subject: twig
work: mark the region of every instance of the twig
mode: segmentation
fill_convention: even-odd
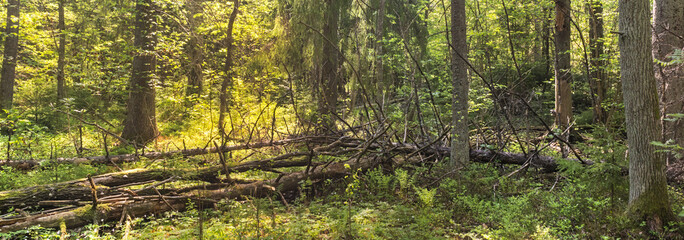
[[[127,140],[122,138],[116,134],[109,131],[103,127],[95,123],[93,123],[86,121],[80,117],[64,111],[58,109],[54,109],[57,111],[66,114],[75,118],[87,125],[89,125],[95,127],[103,132],[108,134],[112,136],[123,143],[127,145],[131,145],[131,143]]]

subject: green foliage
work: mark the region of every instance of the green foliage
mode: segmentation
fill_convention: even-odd
[[[96,175],[105,173],[110,171],[110,167],[104,166],[94,166],[86,164],[72,165],[74,164],[57,164],[53,162],[45,162],[39,169],[27,172],[18,171],[11,167],[2,166],[0,170],[0,190],[7,190],[38,185],[73,180],[87,177],[89,175]]]
[[[383,36],[375,36],[379,1],[327,1],[340,6],[339,42],[329,43],[323,36],[326,1],[302,0],[262,0],[243,2],[235,26],[235,69],[225,72],[227,19],[232,12],[232,1],[185,1],[155,0],[157,42],[155,80],[157,120],[162,135],[144,151],[163,151],[208,147],[217,137],[217,100],[222,82],[231,74],[226,132],[231,132],[226,144],[241,144],[311,134],[310,128],[333,116],[320,116],[316,109],[321,94],[320,68],[328,59],[320,53],[323,45],[331,44],[342,54],[337,74],[344,80],[338,107],[341,118],[355,126],[380,118],[392,125],[400,141],[421,143],[434,139],[450,118],[451,90],[450,60],[447,32],[449,8],[438,1],[387,1]],[[546,174],[530,169],[512,177],[504,177],[518,168],[493,164],[473,164],[453,177],[448,167],[427,165],[391,171],[377,167],[364,173],[355,171],[343,180],[320,183],[308,179],[300,182],[300,198],[285,205],[274,201],[280,197],[222,202],[215,211],[190,204],[184,213],[174,212],[128,222],[129,230],[118,226],[91,225],[70,234],[71,239],[120,239],[127,231],[133,239],[192,239],[198,236],[199,215],[203,215],[204,239],[550,239],[649,238],[628,229],[623,213],[628,193],[623,129],[614,129],[624,123],[616,55],[617,39],[609,36],[600,40],[607,51],[600,59],[607,61],[608,93],[603,105],[611,114],[610,123],[582,136],[589,141],[577,145],[581,152],[595,163],[589,167],[574,161],[558,160],[560,173]],[[102,131],[78,120],[95,123],[114,133],[121,132],[128,96],[134,51],[132,21],[135,1],[85,0],[67,4],[67,99],[56,100],[56,1],[24,1],[14,109],[1,121],[0,152],[12,159],[53,159],[59,157],[104,155]],[[545,112],[553,108],[552,31],[553,0],[467,1],[467,16],[471,71],[469,122],[477,129],[505,125],[502,115],[507,113],[517,130],[529,126],[533,115],[520,99],[524,99],[548,123],[552,118]],[[0,168],[0,190],[75,179],[114,170],[104,166],[58,164],[48,160],[35,170],[23,172],[7,167]],[[593,120],[588,82],[582,57],[574,57],[572,69],[576,124],[588,124]],[[123,164],[122,168],[194,168],[215,163],[217,156],[187,159],[180,157]],[[20,231],[2,234],[0,238],[59,239],[57,232],[37,226]],[[203,92],[189,96],[187,90],[192,65],[201,67]],[[605,29],[615,29],[617,0],[603,1]],[[278,154],[278,150],[260,152],[232,151],[228,165],[251,156],[262,159]],[[670,188],[673,209],[684,218],[684,199],[681,188]],[[493,150],[522,151],[519,146],[486,140],[484,144],[477,139],[479,147]],[[128,154],[142,151],[118,143],[109,136],[109,154]],[[278,173],[251,171],[230,176],[251,180],[274,178]],[[588,31],[588,21],[573,22],[573,46],[585,46],[576,30]],[[652,143],[665,153],[683,149],[670,141]],[[657,62],[662,65],[681,64],[683,51],[676,51],[667,62]],[[481,136],[500,135],[493,127],[483,131]],[[571,55],[582,56],[587,49],[573,47]],[[375,79],[382,59],[384,79]],[[677,121],[683,114],[670,114],[665,121]],[[575,19],[586,18],[586,12],[573,11]],[[572,9],[584,9],[584,2],[574,1]],[[192,51],[200,51],[203,57],[196,62]],[[192,2],[198,3],[199,10],[189,9]],[[336,160],[326,156],[316,160],[327,161]]]
[[[435,199],[436,193],[436,189],[429,189],[425,188],[415,187],[415,191],[420,201],[422,207],[426,208],[430,208],[434,206]]]
[[[366,173],[366,177],[368,178],[368,182],[371,187],[379,194],[384,194],[391,193],[394,187],[394,181],[393,183],[394,176],[390,175],[384,175],[382,167],[377,168],[372,170]]]
[[[26,229],[8,233],[0,233],[0,239],[36,239],[55,240],[60,239],[60,233],[51,229],[38,226],[32,226]]]

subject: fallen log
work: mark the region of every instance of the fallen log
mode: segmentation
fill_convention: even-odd
[[[378,141],[362,143],[355,140],[351,141],[338,139],[330,145],[316,148],[309,152],[298,152],[285,154],[271,159],[249,162],[232,167],[230,171],[246,171],[252,169],[270,170],[281,167],[307,166],[306,170],[292,173],[282,173],[275,179],[233,184],[220,182],[218,174],[223,168],[218,166],[186,171],[185,175],[173,171],[147,170],[134,170],[93,177],[93,185],[97,185],[99,200],[96,209],[89,205],[74,207],[65,207],[28,216],[5,219],[0,220],[0,232],[12,231],[39,224],[45,227],[57,227],[63,220],[68,227],[78,227],[89,223],[96,219],[110,221],[119,219],[124,212],[136,216],[172,210],[183,210],[189,200],[200,202],[216,202],[222,199],[237,199],[246,196],[260,197],[270,193],[297,190],[302,180],[320,180],[345,177],[357,170],[365,170],[373,168],[384,161],[386,157],[395,158],[393,164],[415,163],[426,160],[416,154],[435,157],[448,156],[449,148],[428,145],[422,146]],[[69,182],[18,190],[0,192],[0,207],[8,208],[42,202],[54,206],[65,204],[79,205],[84,204],[91,198],[91,188],[84,179]],[[522,154],[496,152],[487,150],[470,150],[471,160],[477,162],[498,162],[504,164],[528,164],[549,171],[558,170],[558,165],[553,157],[533,155],[529,158]],[[182,189],[170,189],[162,193],[155,188],[141,196],[119,192],[119,188],[157,181],[169,181],[170,176],[182,179],[196,179],[203,178],[208,184],[201,187],[190,187]],[[345,161],[322,163],[312,163],[309,158],[315,154],[329,154],[334,148],[342,148],[345,153],[357,152]],[[298,161],[280,161],[299,156],[310,156]],[[15,195],[28,192],[21,198],[14,196],[5,201],[2,197]],[[68,191],[54,191],[63,188],[72,189]]]
[[[93,182],[96,186],[98,196],[107,196],[117,192],[124,185],[127,187],[145,184],[151,181],[160,181],[174,177],[178,177],[179,180],[199,180],[211,183],[221,182],[218,175],[224,168],[216,166],[195,169],[136,169],[96,176],[92,177]],[[71,181],[30,187],[0,192],[0,211],[4,212],[12,208],[21,208],[38,206],[41,201],[73,199],[88,201],[92,199],[91,187],[87,178]],[[230,172],[242,172],[250,170],[266,170],[291,167],[306,166],[310,163],[306,160],[287,161],[277,157],[276,158],[246,162],[229,168]],[[305,153],[288,154],[289,157],[304,155]]]
[[[523,165],[529,161],[530,167],[539,168],[546,172],[553,172],[558,171],[558,163],[554,157],[546,156],[542,156],[537,154],[533,154],[529,156],[519,153],[498,152],[489,150],[471,150],[470,153],[471,161],[484,163],[493,162],[504,164],[508,164]],[[588,160],[584,160],[587,165],[593,165],[594,163]],[[565,159],[571,161],[580,162],[576,159]]]
[[[7,232],[19,230],[36,225],[51,228],[59,227],[63,221],[68,228],[80,227],[92,223],[94,219],[101,221],[114,221],[120,219],[123,213],[135,216],[141,216],[173,210],[180,211],[184,210],[189,200],[200,202],[217,202],[223,199],[238,199],[244,196],[252,196],[259,197],[271,193],[292,191],[298,189],[300,182],[307,179],[314,180],[319,180],[342,177],[353,173],[353,171],[371,169],[382,162],[381,158],[371,157],[360,158],[339,162],[334,162],[328,165],[321,165],[315,166],[308,170],[285,174],[280,177],[270,180],[234,185],[213,190],[204,190],[184,191],[180,189],[181,195],[173,196],[153,196],[124,198],[120,201],[98,204],[96,209],[92,209],[92,205],[70,208],[63,211],[38,214],[19,218],[0,220],[0,232]],[[416,160],[398,162],[416,162]],[[211,185],[206,189],[212,189]]]
[[[470,160],[474,162],[487,163],[493,162],[505,164],[523,165],[529,161],[531,167],[540,168],[546,172],[553,172],[558,171],[558,164],[555,157],[532,154],[528,156],[521,153],[512,153],[487,150],[470,149]],[[424,154],[438,154],[442,156],[449,156],[451,150],[447,147],[436,146],[424,149]],[[392,143],[391,146],[395,147],[397,151],[402,151],[406,153],[418,151],[420,150],[416,145]],[[588,160],[584,160],[586,165],[593,165],[595,162]],[[566,158],[565,160],[580,162],[578,159]]]
[[[308,142],[315,142],[321,144],[329,143],[337,140],[337,138],[325,136],[317,136],[313,137],[303,137],[283,140],[262,142],[250,143],[209,148],[198,148],[164,152],[148,152],[141,154],[129,154],[105,156],[80,157],[70,158],[59,158],[52,160],[0,160],[0,166],[7,166],[22,170],[29,170],[48,162],[76,164],[82,164],[86,163],[93,164],[119,164],[127,162],[135,162],[142,158],[151,159],[150,160],[168,158],[179,156],[189,157],[191,156],[204,155],[212,153],[223,152],[281,146],[289,144]]]
[[[130,184],[135,185],[141,185],[148,181],[161,181],[175,176],[185,180],[199,180],[211,183],[221,182],[217,175],[224,168],[217,166],[194,169],[137,169],[97,176],[93,178],[98,190],[98,195],[105,196],[118,192],[118,188],[122,185]],[[36,206],[40,201],[74,199],[87,201],[91,199],[91,188],[86,178],[72,181],[0,192],[0,211],[5,211],[11,208],[23,208],[29,206]],[[484,163],[493,162],[504,164],[513,164],[522,165],[529,161],[531,167],[540,168],[547,172],[558,171],[558,165],[554,157],[534,155],[527,157],[523,154],[489,151],[491,150],[471,150],[470,155],[471,161]],[[230,172],[241,172],[251,170],[267,170],[308,165],[308,161],[304,159],[293,161],[280,161],[291,157],[304,156],[311,154],[306,152],[295,152],[286,154],[270,159],[247,162],[230,168]],[[423,152],[428,155],[437,154],[448,157],[449,149],[445,147],[433,147],[422,149],[415,145],[410,144],[386,143],[396,152],[411,154],[417,152]],[[359,147],[352,144],[347,144],[346,147]],[[380,143],[376,143],[375,148],[379,148]]]

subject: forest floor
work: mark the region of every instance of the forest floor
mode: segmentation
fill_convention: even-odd
[[[549,143],[539,154],[549,156],[515,162],[514,155],[495,155],[483,157],[494,161],[482,161],[482,156],[471,154],[472,164],[459,171],[445,165],[445,149],[430,146],[438,140],[422,145],[405,145],[382,141],[380,133],[368,140],[345,137],[316,142],[300,142],[290,147],[291,140],[256,142],[229,146],[232,161],[221,167],[223,160],[209,148],[183,150],[200,155],[140,153],[140,160],[128,161],[128,157],[110,158],[102,164],[77,163],[66,159],[55,161],[32,161],[32,170],[27,171],[3,165],[0,172],[0,207],[5,208],[0,223],[0,239],[332,239],[682,239],[683,221],[671,223],[664,232],[649,232],[629,221],[624,214],[628,196],[628,178],[625,172],[624,145],[611,139],[585,136],[586,143],[577,144],[577,151],[594,161],[589,165],[580,161],[560,159],[554,144]],[[61,219],[62,223],[52,226],[35,224],[19,229],[5,228],[18,221],[35,222],[47,209],[8,207],[4,199],[12,191],[27,191],[28,187],[80,179],[94,187],[102,175],[132,169],[155,171],[173,176],[159,175],[153,179],[104,189],[101,202],[93,201],[102,212],[114,209],[122,217],[108,216],[109,222],[93,217],[86,219],[87,225]],[[121,212],[110,203],[120,200],[126,204],[138,204],[136,198],[157,199],[157,205],[167,209],[163,211],[125,211]],[[680,219],[684,218],[684,185],[671,181],[669,191],[672,208]],[[267,194],[253,194],[236,186],[252,186],[260,182],[266,182],[261,189],[281,189]],[[92,200],[80,198],[69,202],[85,209]],[[119,194],[124,185],[136,196],[126,197]],[[219,192],[212,190],[225,188],[233,183],[232,192]],[[220,171],[227,168],[231,171],[230,178]],[[396,159],[389,162],[381,160],[385,156]],[[113,154],[124,150],[112,149]],[[85,197],[90,194],[87,186]]]
[[[38,226],[0,235],[2,239],[306,239],[644,239],[683,239],[676,232],[682,223],[670,226],[670,232],[653,234],[630,227],[622,214],[626,202],[624,188],[606,183],[608,179],[591,174],[578,172],[542,173],[531,169],[514,177],[504,177],[519,166],[475,163],[457,176],[442,165],[430,166],[426,165],[392,169],[377,168],[366,172],[357,172],[344,178],[317,182],[302,182],[299,191],[285,193],[285,198],[246,198],[239,200],[224,200],[212,207],[199,206],[189,201],[185,212],[168,212],[146,216],[136,216],[122,221],[94,224],[71,230],[43,228]],[[684,189],[680,186],[669,188],[674,210],[684,211]],[[267,173],[252,171],[237,174],[233,177],[245,179],[263,178]],[[78,166],[96,172],[104,169]]]

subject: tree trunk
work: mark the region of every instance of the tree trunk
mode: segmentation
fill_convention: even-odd
[[[186,46],[186,50],[189,60],[189,71],[187,75],[187,81],[186,96],[189,100],[190,104],[194,103],[198,97],[202,94],[203,88],[203,70],[204,54],[203,49],[204,41],[199,33],[196,32],[198,27],[203,21],[203,16],[197,14],[202,12],[202,0],[189,0],[187,3],[188,13],[187,17],[191,34],[189,37],[190,38]]]
[[[564,131],[570,126],[573,117],[572,108],[572,99],[571,84],[572,80],[571,69],[570,46],[571,36],[570,13],[570,0],[557,0],[555,10],[556,14],[555,23],[555,75],[555,125]],[[568,152],[567,148],[562,147],[562,153],[563,157],[567,157]],[[561,136],[567,141],[569,137],[569,130]]]
[[[606,123],[607,119],[607,114],[602,104],[606,96],[607,77],[605,69],[606,65],[606,61],[603,55],[604,54],[603,39],[604,35],[603,22],[603,7],[600,0],[594,0],[586,4],[589,15],[589,24],[590,28],[589,35],[589,42],[591,54],[590,57],[590,68],[591,72],[589,77],[594,80],[588,82],[594,86],[589,86],[594,89],[595,98],[592,104],[593,106],[593,119],[594,123]]]
[[[684,119],[670,120],[665,119],[673,119],[668,114],[684,113],[684,64],[655,64],[655,75],[659,88],[660,99],[661,119],[663,126],[663,136],[665,141],[672,139],[675,144],[684,147]],[[684,51],[684,1],[678,0],[656,0],[654,6],[653,13],[654,25],[652,38],[653,46],[653,57],[660,62],[669,62],[673,60],[671,57],[677,50]],[[667,154],[667,161],[671,162],[675,160],[674,154]],[[679,151],[680,154],[684,154],[684,151]]]
[[[12,107],[15,81],[15,71],[17,63],[18,47],[19,20],[20,14],[20,0],[8,0],[7,8],[6,35],[4,45],[4,55],[0,79],[0,116],[4,116],[6,114],[1,110],[5,110],[9,111]]]
[[[338,33],[341,4],[339,0],[326,0],[325,21],[322,32],[324,37],[322,51],[323,56],[322,60],[320,81],[319,85],[321,90],[318,93],[318,108],[322,124],[320,127],[322,131],[332,131],[336,130],[334,114],[336,114],[339,92],[341,85],[341,80],[339,74],[339,57],[338,48],[339,38]]]
[[[552,26],[551,17],[553,13],[552,8],[543,8],[544,14],[543,13],[544,19],[543,23],[542,42],[543,40],[542,55],[544,56],[545,72],[545,77],[550,77],[551,63],[552,63],[551,58],[551,32]]]
[[[376,74],[375,78],[376,84],[376,100],[380,105],[381,109],[384,109],[384,104],[386,100],[386,91],[387,87],[384,78],[384,72],[383,49],[383,42],[382,42],[384,34],[385,5],[385,0],[378,0],[378,8],[376,17],[375,36],[375,64]]]
[[[219,94],[219,99],[220,103],[219,110],[218,129],[223,144],[226,138],[225,127],[225,115],[229,114],[229,100],[233,83],[233,78],[235,74],[234,68],[234,58],[233,54],[234,48],[233,28],[241,1],[237,0],[234,3],[232,12],[229,20],[226,39],[226,57],[223,72],[224,70],[225,77],[221,85],[221,90]]]
[[[58,105],[60,104],[62,99],[66,98],[65,74],[64,71],[65,59],[66,31],[65,27],[64,10],[64,0],[59,0],[58,7],[58,12],[59,18],[58,22],[59,36],[58,57],[57,76],[57,97]]]
[[[465,0],[451,0],[451,39],[453,48],[451,49],[452,99],[452,119],[450,165],[457,167],[465,167],[469,160],[468,117],[468,94],[469,90],[468,67],[466,63],[468,52],[466,38],[466,7]]]
[[[128,111],[122,134],[122,138],[138,144],[143,144],[149,142],[157,137],[159,133],[157,127],[156,120],[155,91],[154,75],[156,64],[154,49],[155,51],[156,40],[153,28],[155,20],[152,0],[138,0],[136,3],[136,12],[134,38],[134,45],[137,51],[133,59],[132,70],[129,87]]]
[[[656,85],[654,74],[652,52],[649,1],[619,0],[620,63],[623,94],[625,108],[626,126],[628,142],[630,192],[629,196],[628,215],[638,222],[645,220],[652,231],[661,231],[665,223],[675,218],[669,204],[665,173],[664,155],[655,151],[659,150],[650,142],[662,140],[661,126]]]

